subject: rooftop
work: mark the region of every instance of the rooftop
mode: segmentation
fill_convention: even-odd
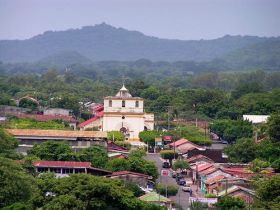
[[[107,132],[95,131],[78,131],[58,130],[49,130],[31,129],[6,129],[8,133],[9,133],[14,136],[18,136],[25,137],[23,136],[42,137],[55,137],[64,138],[62,137],[71,138],[107,138]]]
[[[36,167],[50,167],[73,168],[89,168],[91,167],[91,163],[89,162],[84,162],[66,161],[51,161],[39,160],[37,161],[33,161],[33,165]]]
[[[83,127],[97,120],[102,117],[103,117],[104,113],[102,110],[101,112],[99,112],[93,117],[79,124],[79,127]]]
[[[225,176],[221,175],[217,175],[219,176],[216,176],[210,179],[207,179],[205,183],[208,184],[212,184],[216,182],[225,178]]]
[[[203,155],[199,154],[200,155],[196,155],[191,157],[187,159],[188,162],[192,162],[202,158],[204,158],[210,161],[211,162],[215,162],[213,160]]]
[[[224,196],[227,192],[227,194],[230,194],[236,191],[241,190],[246,192],[252,195],[255,195],[255,191],[252,190],[247,188],[236,185],[234,185],[230,187],[226,190],[224,190],[219,193],[218,194],[219,198],[220,196]]]

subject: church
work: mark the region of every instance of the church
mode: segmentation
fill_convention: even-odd
[[[100,130],[105,131],[120,131],[124,133],[126,139],[133,140],[139,140],[139,133],[144,130],[154,130],[154,114],[144,112],[144,102],[143,98],[137,97],[133,97],[129,92],[124,85],[122,87],[115,96],[108,96],[104,98],[104,111],[97,113],[95,117],[79,125],[82,130],[92,127],[99,127]]]

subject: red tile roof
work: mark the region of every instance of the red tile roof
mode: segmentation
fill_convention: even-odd
[[[14,136],[26,136],[45,137],[52,137],[65,138],[63,137],[70,138],[106,138],[107,136],[107,132],[95,131],[79,131],[59,130],[49,130],[29,129],[6,129],[8,133],[9,133]]]
[[[175,147],[177,147],[184,144],[190,142],[186,139],[179,139],[181,140],[177,140],[175,143]],[[172,143],[168,144],[172,147],[174,146],[174,143]]]
[[[212,166],[204,170],[202,170],[199,172],[203,175],[207,175],[214,172],[218,170],[216,167]]]
[[[85,121],[79,124],[79,127],[83,127],[97,120],[101,117],[103,117],[104,113],[103,111],[101,112],[99,112],[93,117],[88,120]]]
[[[207,163],[204,163],[200,164],[196,166],[197,165],[192,166],[193,171],[194,170],[198,170],[196,171],[200,172],[209,168],[213,166],[213,164]]]
[[[36,167],[58,167],[75,168],[89,168],[91,167],[91,163],[89,162],[83,162],[65,161],[51,161],[39,160],[37,161],[33,161],[33,165]]]
[[[210,160],[211,162],[215,162],[213,160],[203,155],[199,154],[200,155],[196,155],[192,157],[187,159],[188,162],[191,162],[201,158],[204,158]]]
[[[111,141],[108,141],[107,144],[107,150],[110,151],[117,151],[124,152],[128,152],[128,150],[127,149],[123,147],[118,145]]]
[[[221,175],[219,175],[210,179],[207,179],[205,183],[209,185],[210,184],[212,184],[216,182],[225,178],[225,176]]]

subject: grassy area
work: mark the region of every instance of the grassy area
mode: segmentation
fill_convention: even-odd
[[[208,132],[207,131],[205,136],[205,131],[198,128],[194,126],[185,126],[183,127],[178,127],[178,128],[180,131],[182,137],[187,139],[192,142],[195,143],[202,145],[211,145],[211,140],[208,134]]]
[[[67,130],[71,130],[71,128],[61,120],[55,120],[44,122],[42,122],[27,118],[22,119],[18,118],[10,118],[8,122],[5,125],[6,128],[19,129],[48,129]]]

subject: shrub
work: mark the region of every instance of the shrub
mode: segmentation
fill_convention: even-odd
[[[109,131],[107,136],[109,140],[118,141],[124,141],[124,137],[125,138],[123,133],[119,131]]]
[[[216,198],[217,196],[215,194],[211,193],[208,193],[204,196],[207,198]]]
[[[167,196],[175,196],[177,194],[178,190],[178,186],[173,184],[167,184],[169,185],[162,184],[158,184],[156,187],[156,191],[160,194],[165,196],[166,194],[166,187],[167,189]]]
[[[188,162],[184,160],[177,160],[174,164],[172,168],[173,168],[173,170],[181,169],[182,170],[191,168],[190,167],[190,166]]]
[[[132,149],[131,148],[131,144],[129,142],[121,141],[115,141],[114,143],[118,145],[127,149],[128,150]]]

